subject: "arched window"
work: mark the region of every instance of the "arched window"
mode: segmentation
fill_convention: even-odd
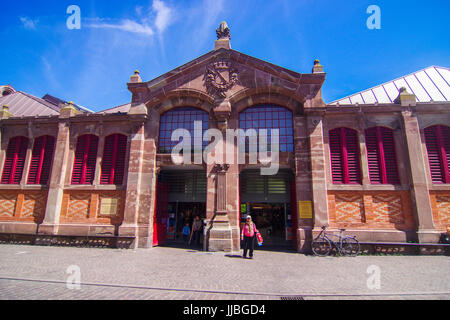
[[[329,140],[331,160],[332,175],[334,184],[361,184],[360,150],[357,131],[347,128],[337,128],[329,132]]]
[[[264,129],[268,129],[268,138],[267,142],[269,147],[271,144],[271,129],[279,129],[280,143],[280,152],[294,152],[293,123],[293,117],[292,112],[284,107],[262,105],[260,106],[255,106],[247,109],[239,115],[239,127],[245,131],[251,129],[259,130]],[[249,150],[247,142],[246,150]]]
[[[366,130],[365,135],[368,158],[368,162],[371,184],[399,184],[400,182],[399,177],[393,130],[385,127],[374,127]]]
[[[124,135],[120,134],[114,134],[105,138],[105,142],[103,156],[102,161],[101,176],[100,183],[106,185],[122,185],[123,183],[125,168],[125,164],[127,145],[128,138]]]
[[[77,185],[84,185],[93,184],[95,176],[95,172],[96,162],[98,147],[98,137],[94,135],[84,135],[79,137],[77,141],[72,177],[72,184]]]
[[[450,127],[441,125],[436,126],[429,127],[424,130],[426,146],[427,147],[429,163],[432,181],[437,184],[450,184],[450,172],[449,168],[450,158]]]
[[[6,152],[6,155],[1,182],[3,184],[20,184],[21,181],[25,163],[26,154],[28,146],[28,138],[21,136],[17,137],[10,139]]]
[[[202,110],[185,106],[184,108],[179,108],[169,111],[161,116],[160,123],[159,148],[159,153],[163,153],[170,154],[172,150],[180,141],[175,142],[171,141],[172,133],[178,129],[185,129],[190,132],[192,139],[192,145],[194,142],[194,122],[198,121],[202,122],[202,145],[204,150],[208,144],[208,142],[203,141],[203,135],[209,128],[209,114]]]
[[[48,184],[51,171],[51,166],[52,164],[55,145],[55,138],[51,136],[43,136],[35,139],[32,154],[29,172],[28,177],[28,184],[39,184],[44,185]]]

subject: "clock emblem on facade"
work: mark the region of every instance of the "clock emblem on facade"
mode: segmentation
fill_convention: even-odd
[[[205,82],[209,93],[216,94],[222,98],[226,98],[226,92],[232,88],[236,84],[238,80],[238,72],[233,66],[231,62],[223,60],[219,60],[210,64],[207,68],[205,78]]]

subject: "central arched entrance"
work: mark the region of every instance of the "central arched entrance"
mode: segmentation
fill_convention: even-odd
[[[275,248],[282,247],[291,248],[295,243],[295,238],[297,223],[295,213],[295,186],[293,174],[291,170],[281,170],[277,175],[271,176],[262,176],[259,170],[245,170],[240,174],[241,200],[241,229],[245,222],[246,216],[251,215],[264,239],[264,248]]]

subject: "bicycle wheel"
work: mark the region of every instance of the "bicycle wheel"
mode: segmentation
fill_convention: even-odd
[[[312,249],[313,253],[317,256],[323,257],[327,256],[331,253],[332,249],[332,245],[330,241],[330,240],[327,239],[322,237],[323,238],[316,238],[312,243]]]
[[[358,241],[354,238],[350,237],[347,237],[343,239],[342,244],[342,253],[347,256],[355,257],[359,255],[360,251],[360,245]]]

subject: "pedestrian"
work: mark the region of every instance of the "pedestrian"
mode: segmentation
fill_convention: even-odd
[[[241,239],[243,242],[243,247],[244,251],[243,258],[247,260],[247,254],[249,251],[249,258],[253,260],[254,253],[254,249],[256,237],[256,235],[259,231],[257,230],[256,226],[253,222],[252,218],[249,214],[246,219],[246,223],[244,225],[242,230]]]
[[[185,246],[187,247],[189,243],[189,238],[191,233],[191,229],[190,228],[189,223],[186,223],[182,231],[183,239]]]
[[[194,220],[192,228],[193,236],[193,240],[196,246],[200,246],[201,230],[202,232],[203,223],[199,216],[196,216]]]

